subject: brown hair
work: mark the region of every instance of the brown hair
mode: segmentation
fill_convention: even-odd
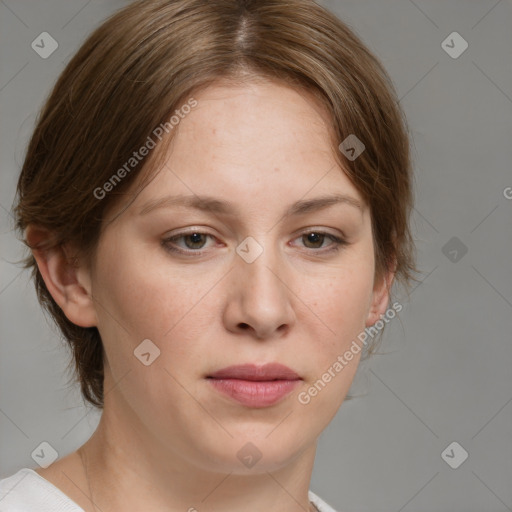
[[[101,201],[93,191],[104,185],[148,139],[157,127],[167,123],[171,115],[193,93],[222,78],[237,80],[254,78],[280,80],[294,87],[307,89],[321,101],[332,118],[332,143],[335,157],[370,207],[375,250],[376,276],[381,276],[386,269],[395,268],[395,279],[408,284],[414,271],[414,246],[408,225],[412,199],[410,150],[406,119],[400,108],[393,85],[381,64],[349,27],[328,11],[310,0],[139,0],[115,13],[92,33],[68,64],[58,79],[41,112],[29,145],[17,187],[16,226],[22,233],[29,223],[46,228],[54,235],[45,245],[52,248],[70,242],[86,258],[94,253],[106,212],[128,189],[142,169],[152,168],[157,154],[164,155],[170,136],[158,145],[164,150],[152,152],[112,187],[104,187]],[[83,397],[94,406],[103,407],[103,354],[101,337],[96,327],[84,328],[71,323],[49,293],[35,260],[31,253],[24,261],[25,268],[31,268],[39,301],[52,316],[70,346]],[[365,151],[353,161],[345,157],[337,146],[352,133],[365,144]]]

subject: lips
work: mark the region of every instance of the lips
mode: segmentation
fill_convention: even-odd
[[[215,372],[207,376],[207,379],[215,390],[235,401],[247,407],[256,408],[268,407],[277,403],[294,390],[302,380],[298,374],[286,366],[276,363],[271,363],[261,366],[251,364],[231,366]]]
[[[226,367],[208,376],[208,378],[223,379],[235,379],[251,381],[295,380],[301,380],[298,374],[286,366],[276,363],[269,363],[262,366],[257,366],[253,364],[249,364]]]

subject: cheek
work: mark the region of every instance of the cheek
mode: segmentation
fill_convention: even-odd
[[[312,327],[307,335],[308,341],[304,348],[308,356],[308,370],[306,383],[297,399],[306,411],[310,407],[321,420],[318,424],[323,426],[331,420],[343,402],[355,376],[363,347],[357,336],[364,330],[370,302],[373,282],[372,267],[367,271],[341,273],[329,282],[321,292],[312,297],[311,308],[317,318],[310,313],[307,322]]]
[[[117,368],[111,366],[113,373],[119,374],[126,366],[140,368],[140,363],[134,356],[133,352],[143,340],[149,339],[162,351],[155,363],[168,366],[171,359],[175,368],[181,367],[176,361],[195,356],[200,347],[190,342],[201,337],[212,322],[212,312],[208,305],[215,294],[216,283],[222,286],[218,275],[212,272],[199,272],[192,268],[178,269],[165,263],[165,257],[155,252],[147,253],[143,245],[138,249],[130,247],[119,240],[109,245],[115,247],[115,251],[105,247],[99,254],[102,264],[95,279],[95,294],[98,299],[97,310],[99,321],[98,327],[104,343],[108,359]],[[120,261],[118,253],[124,254]]]
[[[122,261],[106,250],[103,254],[102,267],[96,279],[98,301],[106,307],[98,307],[99,329],[105,348],[108,370],[112,380],[109,385],[116,388],[137,410],[143,411],[150,417],[155,415],[154,404],[185,401],[189,398],[176,383],[175,378],[181,383],[188,374],[198,370],[190,362],[200,360],[200,347],[191,342],[207,329],[205,315],[198,315],[202,309],[194,307],[207,291],[208,282],[201,279],[192,279],[179,273],[166,275],[155,261],[135,250],[131,252],[125,249]],[[150,364],[144,364],[143,352],[149,352]]]
[[[346,341],[348,337],[355,335],[364,330],[365,324],[371,301],[373,288],[373,258],[359,258],[353,257],[351,262],[347,257],[345,265],[335,270],[330,271],[328,275],[322,276],[311,276],[306,280],[302,280],[300,296],[316,315],[318,319],[323,321],[325,333],[330,340],[334,340],[337,345]]]
[[[309,297],[304,301],[310,308],[300,321],[309,329],[306,336],[307,342],[303,349],[309,354],[308,358],[309,368],[307,383],[302,397],[305,401],[310,400],[312,405],[325,421],[332,417],[343,401],[356,373],[363,345],[357,336],[364,331],[372,296],[374,272],[371,245],[344,258],[344,265],[330,272],[330,276],[315,276],[302,281],[301,297]]]
[[[150,252],[140,243],[136,246],[128,243],[121,234],[111,238],[98,252],[98,259],[102,263],[95,278],[96,284],[96,295],[105,307],[99,312],[105,326],[114,322],[116,330],[123,329],[135,338],[142,337],[148,338],[152,336],[158,338],[171,328],[177,319],[185,314],[189,300],[193,299],[191,291],[198,284],[191,282],[186,288],[180,273],[173,274],[173,269],[167,269],[162,264],[162,256],[158,253],[163,250],[158,247]]]

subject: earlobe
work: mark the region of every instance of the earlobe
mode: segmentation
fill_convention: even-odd
[[[32,251],[40,272],[51,295],[69,320],[76,325],[83,327],[90,327],[98,325],[92,297],[89,272],[80,262],[78,258],[72,256],[69,247],[59,246],[48,249],[42,247],[49,238],[51,234],[43,228],[28,226],[25,233],[25,238]]]
[[[386,311],[390,297],[390,290],[394,279],[395,273],[394,271],[389,271],[377,281],[374,287],[371,304],[366,322],[366,327],[368,327],[375,324]]]

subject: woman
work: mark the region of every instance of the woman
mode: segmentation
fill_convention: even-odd
[[[218,0],[152,0],[134,2],[110,18],[91,35],[64,70],[45,105],[29,145],[18,185],[17,224],[31,250],[25,265],[32,269],[39,300],[55,319],[71,349],[84,400],[103,410],[99,426],[90,439],[73,453],[36,469],[26,468],[0,482],[0,502],[6,510],[129,511],[333,511],[329,505],[309,489],[317,440],[344,401],[364,349],[372,353],[365,332],[388,315],[392,283],[409,283],[414,269],[413,248],[408,222],[412,201],[410,155],[406,125],[391,82],[380,63],[346,25],[310,0]]]

